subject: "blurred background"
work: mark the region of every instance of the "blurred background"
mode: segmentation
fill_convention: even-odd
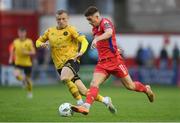
[[[9,46],[17,36],[17,29],[22,26],[26,28],[29,39],[30,37],[35,42],[38,37],[49,27],[56,26],[55,13],[58,9],[65,9],[69,11],[70,17],[70,24],[76,26],[78,30],[87,36],[89,43],[92,41],[91,28],[83,15],[84,10],[90,5],[94,5],[98,7],[103,16],[107,17],[113,21],[116,29],[118,46],[123,50],[122,54],[126,62],[126,64],[133,79],[142,81],[146,83],[162,85],[171,85],[180,86],[180,70],[179,59],[180,37],[180,0],[102,0],[77,0],[0,0],[0,85],[4,86],[19,85],[20,83],[13,77],[13,66],[8,65],[9,51]],[[58,83],[59,79],[52,62],[48,50],[37,49],[37,53],[33,60],[33,75],[34,85],[54,84]],[[97,51],[88,49],[88,50],[82,58],[81,63],[80,77],[87,83],[89,83],[92,77],[93,68],[97,61]],[[118,79],[111,77],[109,83],[119,87],[120,83]]]

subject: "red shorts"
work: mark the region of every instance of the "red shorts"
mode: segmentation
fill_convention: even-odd
[[[116,56],[118,57],[109,58],[98,61],[98,63],[95,68],[94,73],[102,73],[108,76],[111,74],[119,78],[122,78],[128,75],[129,74],[126,66],[123,60],[120,56]]]

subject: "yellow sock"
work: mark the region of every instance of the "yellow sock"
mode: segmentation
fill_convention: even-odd
[[[98,94],[95,100],[101,102],[103,102],[103,98],[105,98],[99,94]]]
[[[95,100],[101,102],[103,102],[104,97],[102,95],[98,94]],[[86,94],[88,93],[84,94],[86,95],[82,94],[84,96],[88,96]]]
[[[78,100],[82,99],[82,96],[81,96],[77,87],[72,81],[68,80],[65,82],[67,86],[68,87],[70,92],[75,99]]]
[[[26,79],[27,84],[27,88],[28,92],[32,92],[32,80],[29,78]]]

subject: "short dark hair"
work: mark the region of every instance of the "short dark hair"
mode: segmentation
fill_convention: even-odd
[[[25,32],[26,30],[26,28],[24,27],[19,27],[18,30],[22,32]]]
[[[66,13],[68,16],[68,11],[61,9],[62,10],[57,10],[56,14],[59,15],[64,14],[62,13]]]
[[[98,7],[92,6],[90,6],[85,10],[84,15],[87,16],[85,17],[90,16],[96,13],[97,12],[98,12],[100,11],[96,8]]]

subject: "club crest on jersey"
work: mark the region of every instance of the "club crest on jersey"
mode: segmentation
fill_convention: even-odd
[[[69,35],[68,34],[68,32],[66,31],[62,34],[65,36]]]
[[[104,25],[106,29],[111,27],[111,25],[107,22],[105,23],[104,24]]]

